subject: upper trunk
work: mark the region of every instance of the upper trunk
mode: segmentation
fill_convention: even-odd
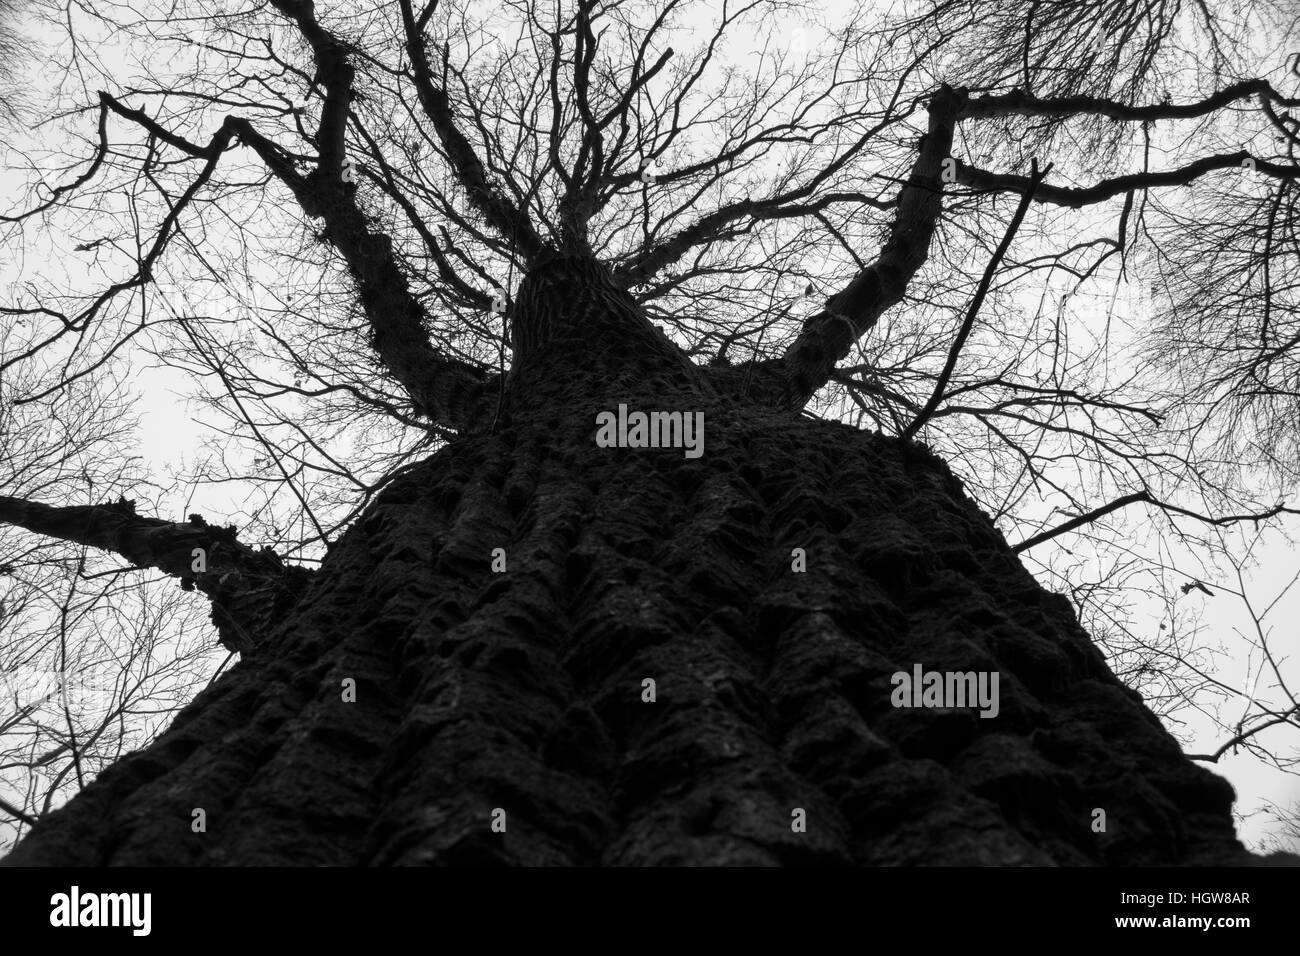
[[[112,767],[66,807],[42,821],[6,862],[35,863],[849,863],[1022,864],[1248,862],[1232,832],[1230,786],[1188,761],[1151,713],[1109,671],[1063,598],[1042,590],[942,464],[915,445],[716,396],[707,382],[594,267],[560,259],[542,265],[521,289],[514,322],[516,358],[493,430],[467,436],[394,482],[337,544],[297,604],[233,670],[197,698],[154,745]],[[894,708],[892,674],[924,670],[999,672],[998,715],[983,719],[972,709]],[[704,413],[703,457],[687,458],[682,448],[598,448],[596,413],[632,410]],[[191,832],[193,809],[206,810],[207,832]],[[795,808],[807,811],[806,833],[791,828]],[[644,680],[656,681],[657,701],[643,702]],[[505,810],[506,833],[492,830],[495,808]],[[342,700],[346,680],[356,680],[356,702]],[[1105,832],[1094,832],[1095,809],[1105,810]],[[806,553],[806,570],[795,570],[794,548]]]

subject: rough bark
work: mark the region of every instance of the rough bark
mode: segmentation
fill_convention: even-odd
[[[514,329],[522,355],[508,379],[494,429],[464,437],[391,485],[339,541],[292,609],[153,745],[113,766],[68,805],[40,822],[6,864],[1212,864],[1251,862],[1233,835],[1230,785],[1189,761],[1136,694],[1115,679],[1064,599],[1040,588],[943,464],[917,445],[716,395],[699,370],[679,358],[599,269],[558,259],[538,267],[521,290]],[[692,461],[679,449],[597,448],[594,416],[621,403],[632,409],[705,412],[705,454]],[[920,663],[928,670],[999,671],[1000,713],[891,707],[891,675]],[[206,809],[207,833],[190,832],[192,809]],[[792,809],[807,810],[807,833],[791,832]],[[807,572],[792,571],[792,548],[806,549]],[[506,810],[507,832],[490,829],[493,808]],[[657,681],[657,702],[642,702],[643,679]],[[1093,809],[1106,810],[1106,832],[1092,832]],[[505,549],[506,571],[492,571],[492,549]],[[344,680],[356,680],[357,701],[343,702]]]

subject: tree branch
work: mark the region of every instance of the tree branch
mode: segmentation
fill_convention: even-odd
[[[1166,103],[1141,106],[1132,106],[1099,97],[1080,96],[1040,99],[1018,88],[1007,94],[972,97],[962,111],[962,118],[987,118],[1013,115],[1030,116],[1070,116],[1082,114],[1098,115],[1125,121],[1152,121],[1162,119],[1188,119],[1206,115],[1236,100],[1258,95],[1262,100],[1290,107],[1300,106],[1300,99],[1283,98],[1266,80],[1254,79],[1235,83],[1202,100],[1187,104]]]
[[[317,136],[321,156],[315,169],[306,177],[299,175],[280,148],[256,132],[246,119],[227,120],[245,143],[255,150],[276,176],[289,187],[308,216],[325,218],[324,236],[342,254],[357,285],[372,332],[372,345],[387,369],[405,389],[418,413],[438,424],[461,429],[472,421],[485,388],[486,370],[441,354],[430,342],[425,326],[427,314],[411,291],[388,236],[371,230],[356,201],[356,184],[344,181],[345,148],[343,139],[350,111],[354,70],[347,60],[345,46],[318,23],[311,0],[274,0],[273,6],[296,24],[314,52],[318,80],[327,89],[326,102]]]
[[[1285,180],[1300,178],[1300,167],[1287,166],[1252,157],[1249,152],[1243,150],[1232,153],[1204,157],[1177,169],[1163,171],[1128,174],[1101,181],[1089,187],[1079,188],[1039,185],[1035,193],[1035,201],[1075,208],[1081,208],[1134,190],[1158,187],[1186,185],[1208,172],[1227,169],[1242,169],[1246,160],[1252,160],[1255,170]],[[993,173],[956,161],[956,179],[961,184],[978,190],[1024,192],[1030,187],[1030,180],[1026,176]]]
[[[1051,168],[1051,163],[1039,171],[1036,158],[1031,165],[1030,185],[1023,195],[1002,239],[985,270],[960,328],[929,400],[902,433],[902,437],[910,440],[932,415],[945,396],[945,391],[961,351],[973,327],[975,320],[1000,265],[1023,220],[1036,189]]]
[[[307,215],[326,219],[325,236],[344,257],[357,286],[373,335],[372,344],[383,364],[406,391],[417,413],[436,423],[458,428],[472,420],[487,379],[484,369],[442,355],[431,344],[424,326],[426,315],[398,265],[389,237],[371,231],[355,200],[355,186],[342,182],[341,165],[330,174],[320,166],[307,177],[298,173],[288,152],[258,132],[246,118],[228,116],[208,147],[200,147],[170,133],[167,141],[188,154],[208,158],[203,173],[174,209],[167,225],[196,189],[207,181],[232,136],[255,151],[273,175],[289,188]],[[141,111],[129,109],[107,93],[99,94],[104,108],[141,125],[151,134],[163,139],[161,127]],[[162,247],[156,245],[145,263],[150,264]]]
[[[849,354],[856,340],[873,327],[886,310],[901,301],[909,283],[927,259],[930,243],[942,211],[942,184],[943,160],[950,158],[954,128],[966,100],[966,94],[945,84],[934,94],[929,105],[929,122],[909,178],[896,199],[897,211],[888,238],[877,259],[860,272],[844,289],[827,301],[826,308],[809,318],[799,336],[779,362],[785,385],[784,403],[790,407],[801,408],[830,377],[836,363]]]
[[[1014,553],[1019,553],[1076,528],[1080,527],[1108,514],[1134,503],[1150,503],[1168,512],[1179,514],[1219,526],[1245,521],[1261,522],[1280,514],[1300,514],[1300,510],[1289,508],[1280,504],[1262,513],[1211,517],[1158,500],[1147,491],[1141,491],[1123,496],[1107,504],[1069,520],[1058,526],[1031,537],[1011,548]]]
[[[234,527],[209,526],[199,515],[192,515],[189,523],[182,524],[136,515],[133,501],[126,500],[98,505],[55,507],[18,498],[0,496],[0,521],[35,533],[111,552],[142,568],[154,568],[180,579],[183,587],[199,589],[213,601],[212,617],[224,646],[244,653],[253,648],[288,606],[296,600],[313,573],[307,568],[287,565],[270,548],[255,550],[237,541]]]
[[[0,810],[21,821],[29,826],[34,826],[38,820],[15,806],[0,798]]]
[[[1283,713],[1271,715],[1270,719],[1247,730],[1242,731],[1216,749],[1213,753],[1201,754],[1187,754],[1188,759],[1216,763],[1224,754],[1249,740],[1270,727],[1294,722],[1300,713],[1300,704],[1296,704]]]
[[[644,284],[655,274],[678,261],[692,249],[716,240],[729,225],[743,218],[751,222],[816,216],[828,206],[838,203],[853,203],[878,209],[887,209],[897,205],[898,199],[883,200],[858,192],[831,192],[809,202],[796,203],[792,201],[812,193],[812,187],[803,187],[774,197],[758,200],[746,199],[731,203],[703,216],[680,231],[645,249],[614,269],[615,280],[624,287]]]
[[[406,49],[411,61],[418,96],[425,113],[433,125],[454,172],[466,190],[469,199],[495,229],[512,242],[523,257],[531,262],[541,253],[545,245],[523,210],[518,208],[489,183],[483,164],[464,135],[456,124],[446,91],[434,83],[425,51],[425,42],[415,18],[410,0],[399,0],[406,38]],[[276,6],[280,6],[286,0],[275,0]]]

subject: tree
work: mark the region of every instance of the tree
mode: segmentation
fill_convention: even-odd
[[[1230,785],[1191,761],[1091,640],[1069,600],[1039,585],[1016,555],[1138,505],[1169,522],[1260,523],[1296,513],[1202,456],[1206,431],[1240,442],[1247,418],[1264,430],[1295,407],[1275,378],[1268,403],[1250,401],[1234,363],[1215,382],[1254,416],[1225,422],[1171,352],[1143,374],[1103,336],[1073,328],[1067,300],[1109,269],[1176,277],[1197,243],[1153,240],[1165,192],[1210,181],[1273,198],[1236,204],[1252,276],[1233,301],[1262,303],[1269,335],[1253,344],[1245,321],[1231,344],[1294,368],[1294,107],[1300,103],[1223,52],[1224,31],[1250,28],[1204,12],[1205,75],[1189,76],[1171,23],[1119,6],[1090,33],[1087,3],[937,5],[914,17],[820,26],[795,4],[512,4],[488,14],[407,0],[352,10],[275,0],[268,7],[201,12],[202,43],[169,18],[73,26],[177,45],[172,73],[98,92],[89,162],[6,219],[18,228],[97,229],[77,247],[118,277],[93,296],[32,294],[5,312],[32,325],[0,369],[40,368],[41,381],[8,400],[24,408],[114,370],[132,347],[192,376],[232,442],[254,447],[252,532],[202,517],[148,517],[131,499],[52,505],[23,495],[0,496],[0,521],[157,570],[206,595],[221,642],[240,660],[189,704],[155,742],[109,767],[67,805],[40,818],[8,863],[1249,863],[1232,830]],[[994,692],[986,707],[906,692],[925,673],[968,676]],[[1020,287],[1040,271],[1045,293],[1070,278],[1057,309],[1026,309]],[[809,25],[793,50],[772,41],[788,14]],[[1164,299],[1181,322],[1201,303],[1176,291]],[[1068,230],[1106,229],[1060,250],[1059,209]],[[735,49],[757,42],[751,70],[734,65]],[[978,503],[1021,533],[1012,546]],[[1216,149],[1227,135],[1254,136],[1252,148]],[[1282,488],[1295,460],[1266,463]],[[1175,402],[1153,400],[1172,381],[1185,383]],[[208,481],[245,476],[233,462]],[[1223,358],[1207,346],[1198,372]]]

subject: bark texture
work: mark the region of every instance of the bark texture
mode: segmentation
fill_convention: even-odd
[[[1189,761],[1155,717],[1112,675],[1065,600],[1040,588],[943,464],[917,445],[716,395],[699,369],[652,345],[628,298],[603,278],[558,264],[541,267],[521,293],[515,332],[524,355],[509,377],[494,430],[463,438],[393,484],[334,547],[295,605],[153,745],[111,768],[66,807],[42,821],[6,864],[1215,864],[1252,862],[1233,835],[1230,785]],[[594,416],[621,403],[633,409],[705,412],[704,457],[686,460],[681,449],[597,448]],[[1000,714],[987,720],[973,710],[893,708],[891,675],[919,663],[927,670],[1000,672]],[[193,809],[206,810],[207,833],[190,832]],[[791,832],[793,809],[807,811],[807,833]],[[792,571],[792,548],[806,550],[807,572]],[[490,829],[494,808],[506,811],[506,833]],[[657,682],[657,702],[642,702],[644,679]],[[492,549],[505,549],[506,571],[492,571]],[[1106,811],[1106,832],[1092,832],[1094,808]],[[343,702],[344,680],[356,680],[357,701]]]

